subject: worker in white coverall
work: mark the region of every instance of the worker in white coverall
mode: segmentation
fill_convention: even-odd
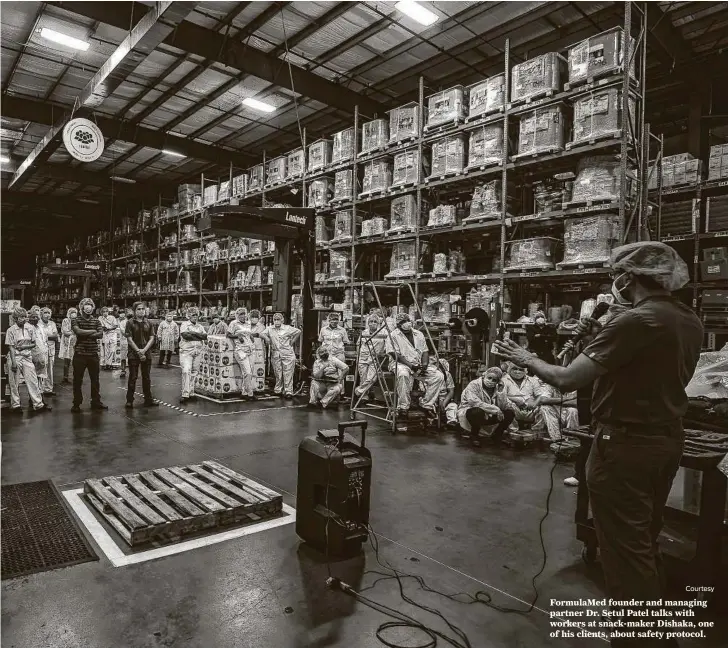
[[[510,431],[516,431],[521,427],[530,427],[535,423],[538,413],[538,406],[536,402],[536,391],[539,381],[535,377],[527,376],[525,370],[512,363],[504,363],[506,370],[502,380],[505,392],[513,407],[515,418],[510,427]]]
[[[408,314],[401,313],[396,316],[395,321],[396,326],[387,339],[385,348],[390,357],[390,368],[394,368],[395,374],[397,401],[397,411],[399,416],[405,416],[409,410],[411,398],[410,394],[416,378],[421,381],[425,389],[425,393],[420,400],[420,406],[431,415],[435,414],[437,400],[445,380],[441,370],[429,364],[429,354],[423,334],[413,329],[411,320]]]
[[[128,359],[128,351],[129,347],[128,340],[126,336],[126,326],[129,320],[133,317],[132,313],[128,313],[124,310],[121,310],[119,314],[119,345],[121,369],[120,376],[121,378],[126,377],[126,367]]]
[[[529,403],[536,413],[536,421],[532,427],[534,431],[546,430],[551,440],[558,441],[562,439],[562,430],[568,429],[573,430],[579,428],[579,421],[577,405],[577,395],[576,390],[562,395],[560,391],[555,387],[549,385],[536,378],[537,384],[533,400]]]
[[[47,307],[41,308],[41,318],[38,326],[43,329],[47,341],[48,349],[46,378],[41,381],[42,392],[50,396],[54,396],[54,365],[56,354],[56,343],[59,338],[58,330],[56,324],[51,319],[51,309]]]
[[[385,354],[385,348],[388,335],[387,329],[383,325],[382,318],[377,314],[370,314],[367,320],[366,328],[360,336],[359,349],[358,368],[360,383],[355,390],[355,396],[366,396],[376,381],[378,368]]]
[[[507,396],[502,382],[503,372],[497,367],[492,367],[488,369],[482,366],[479,372],[481,376],[470,382],[462,393],[460,405],[457,412],[458,421],[466,436],[469,435],[473,445],[477,447],[481,445],[480,437],[481,433],[495,442],[500,441],[503,435],[515,418],[515,413],[513,405]]]
[[[183,403],[194,396],[195,384],[202,358],[203,350],[206,346],[207,334],[202,325],[198,323],[199,313],[197,308],[193,307],[187,310],[187,320],[180,325],[180,363],[182,371],[182,390],[180,402]]]
[[[11,400],[11,414],[22,414],[22,409],[18,386],[21,377],[25,382],[34,412],[46,411],[52,409],[44,403],[40,391],[38,379],[32,359],[32,351],[35,347],[36,341],[37,329],[27,322],[28,314],[26,310],[17,306],[13,311],[14,323],[7,329],[5,341],[8,348],[8,378]]]
[[[293,346],[301,334],[300,330],[284,323],[284,317],[282,313],[276,313],[273,317],[273,325],[266,328],[261,335],[269,346],[271,362],[276,379],[274,393],[288,399],[293,399],[293,380],[296,358]]]
[[[43,392],[43,387],[47,379],[49,346],[45,329],[40,325],[41,317],[41,310],[40,306],[34,305],[28,312],[28,322],[35,330],[35,346],[31,351],[31,355],[35,368],[41,392]]]
[[[328,348],[331,355],[345,363],[345,344],[350,343],[346,329],[340,323],[339,313],[333,312],[328,315],[328,323],[320,329],[319,342]]]
[[[326,409],[328,405],[337,400],[343,392],[343,382],[348,370],[346,363],[340,360],[336,356],[332,355],[326,346],[321,346],[317,351],[317,358],[313,365],[310,392],[309,408],[319,408]]]
[[[236,320],[231,323],[227,331],[227,337],[233,341],[234,349],[234,357],[240,369],[241,375],[241,382],[240,386],[243,400],[256,400],[253,388],[253,380],[252,358],[254,350],[254,344],[251,327],[247,320],[247,312],[245,308],[239,308],[236,312]]]
[[[438,402],[440,408],[445,414],[447,428],[457,428],[457,412],[458,406],[454,401],[455,385],[453,378],[449,370],[449,362],[445,359],[441,358],[439,361],[440,368],[443,373],[445,380],[438,396]]]
[[[58,357],[63,360],[63,383],[68,385],[70,367],[74,352],[76,341],[76,336],[73,332],[72,327],[73,320],[78,316],[78,308],[72,307],[67,310],[66,318],[63,319],[61,326],[61,336],[60,347]]]
[[[102,307],[99,319],[102,327],[103,336],[101,342],[102,348],[101,369],[111,370],[114,364],[118,339],[118,321],[109,311],[108,307]]]

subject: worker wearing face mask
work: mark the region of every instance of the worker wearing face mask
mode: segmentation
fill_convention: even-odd
[[[54,365],[56,354],[56,343],[59,338],[57,327],[51,318],[51,311],[49,307],[45,307],[40,310],[41,316],[38,326],[43,329],[47,341],[48,355],[46,377],[42,382],[42,392],[50,396],[55,396],[54,387]]]
[[[370,314],[367,320],[367,328],[362,332],[359,344],[359,351],[358,368],[360,383],[354,392],[357,397],[366,396],[377,380],[377,371],[385,353],[385,348],[388,335],[386,328],[382,326],[382,320],[379,314]]]
[[[28,322],[35,330],[35,346],[32,350],[32,358],[42,393],[47,381],[49,345],[45,329],[40,325],[41,321],[41,310],[39,306],[35,305],[28,311]]]
[[[397,408],[399,416],[406,416],[409,410],[411,402],[411,393],[415,379],[420,380],[425,388],[425,392],[420,401],[420,406],[431,415],[435,415],[438,396],[444,384],[445,378],[440,370],[429,363],[429,354],[423,333],[413,330],[411,319],[407,313],[399,313],[395,319],[395,328],[387,339],[385,348],[391,359],[390,366],[395,368],[396,376]]]
[[[63,384],[69,384],[69,374],[71,362],[73,358],[74,350],[76,342],[76,337],[72,329],[72,323],[78,315],[78,311],[76,307],[72,307],[67,310],[66,318],[63,319],[61,326],[61,339],[58,357],[63,360]]]
[[[328,323],[321,329],[319,337],[319,342],[328,348],[330,353],[340,361],[345,363],[345,344],[349,344],[349,339],[345,328],[340,325],[339,313],[331,313],[328,317]]]
[[[203,326],[198,322],[199,316],[199,310],[195,307],[190,307],[187,312],[187,320],[183,322],[180,327],[180,363],[182,370],[182,390],[180,402],[184,403],[195,396],[195,383],[202,359],[203,350],[208,336]]]
[[[265,329],[265,325],[262,320],[260,311],[256,309],[252,309],[249,314],[249,320],[251,328],[251,333],[254,337],[259,336]]]
[[[289,399],[293,398],[293,379],[296,359],[294,345],[302,333],[299,329],[284,323],[284,317],[282,313],[276,313],[273,317],[273,325],[265,328],[261,335],[269,347],[271,362],[276,379],[274,393],[280,395],[284,398]]]
[[[507,396],[502,382],[503,372],[497,366],[487,369],[483,366],[480,370],[480,376],[469,383],[463,391],[457,413],[459,425],[470,437],[471,443],[478,448],[481,444],[481,433],[495,442],[499,441],[515,418],[515,413],[512,405]]]
[[[101,324],[103,333],[102,340],[102,355],[101,368],[107,370],[112,370],[114,364],[118,338],[118,324],[117,320],[109,311],[109,307],[102,307],[99,321]]]
[[[227,336],[232,342],[234,346],[234,356],[239,367],[241,374],[240,386],[243,399],[248,400],[255,400],[252,379],[253,381],[252,357],[254,350],[254,345],[251,326],[247,321],[247,312],[245,308],[239,308],[236,312],[236,320],[232,322],[228,328]]]
[[[591,325],[588,333],[595,337],[568,367],[551,366],[507,342],[495,342],[498,352],[566,393],[594,381],[591,411],[595,435],[587,465],[587,483],[608,594],[613,600],[657,600],[664,596],[660,557],[657,542],[666,500],[681,458],[684,436],[682,421],[688,403],[685,388],[694,373],[703,340],[703,327],[694,312],[670,294],[689,282],[688,266],[670,246],[656,242],[639,242],[613,249],[611,263],[613,278],[612,293],[618,302],[632,307],[601,327]],[[626,640],[618,646],[636,643]]]
[[[320,408],[325,409],[340,396],[343,391],[343,381],[348,371],[348,365],[331,354],[327,347],[321,346],[317,351],[317,358],[313,365],[310,392],[309,408]]]

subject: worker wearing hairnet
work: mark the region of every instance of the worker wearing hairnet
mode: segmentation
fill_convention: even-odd
[[[276,379],[274,393],[280,395],[284,398],[293,398],[293,379],[296,359],[294,345],[302,332],[297,328],[284,323],[284,317],[282,313],[275,313],[273,317],[273,325],[268,327],[260,334],[270,348],[270,357]]]
[[[254,350],[254,342],[252,336],[252,330],[247,318],[247,311],[244,307],[236,310],[236,320],[232,322],[228,328],[227,337],[232,340],[234,347],[234,356],[241,373],[240,385],[243,398],[247,400],[254,400],[252,358]]]
[[[45,329],[40,325],[41,319],[41,307],[34,304],[28,312],[28,322],[35,330],[35,345],[31,351],[31,356],[36,372],[41,390],[43,392],[47,377],[48,368],[49,346]]]
[[[482,367],[480,371],[480,376],[470,382],[462,392],[460,404],[457,411],[458,422],[463,430],[468,433],[472,444],[477,447],[481,444],[480,439],[481,435],[498,442],[515,418],[515,411],[513,405],[508,398],[502,381],[503,373],[501,369],[497,367],[486,368]]]
[[[388,333],[382,322],[382,318],[377,313],[370,313],[367,321],[367,325],[360,337],[359,348],[358,369],[360,384],[355,388],[354,392],[357,397],[366,396],[377,379],[377,372],[385,354],[385,349]]]
[[[340,361],[345,363],[345,344],[349,344],[349,340],[346,329],[341,324],[338,312],[331,312],[328,317],[327,324],[322,327],[319,337],[319,342],[328,348],[330,353]]]
[[[203,326],[198,322],[199,316],[199,310],[195,307],[190,307],[187,312],[187,320],[180,324],[180,363],[182,371],[181,404],[195,396],[195,383],[202,359],[203,350],[208,336]]]
[[[331,353],[327,346],[323,345],[317,349],[317,357],[313,365],[310,390],[310,399],[307,407],[313,408],[318,407],[325,409],[343,393],[343,381],[348,371],[348,366]]]
[[[419,379],[425,387],[425,392],[420,401],[420,406],[431,414],[435,412],[437,400],[445,380],[441,370],[429,364],[429,354],[424,336],[420,331],[413,330],[411,320],[408,314],[402,313],[395,316],[395,328],[387,338],[385,346],[386,352],[391,356],[390,367],[395,367],[397,404],[398,415],[406,415],[409,410],[411,402],[411,393],[415,378]]]
[[[666,500],[681,458],[684,435],[681,421],[688,404],[685,389],[696,367],[703,338],[703,327],[694,312],[671,295],[690,280],[686,264],[672,248],[659,242],[639,242],[615,248],[612,253],[612,294],[617,302],[631,307],[602,326],[594,322],[581,325],[581,330],[594,338],[567,368],[546,364],[511,342],[495,342],[498,353],[532,371],[546,382],[566,393],[594,381],[591,411],[595,435],[587,465],[587,481],[608,595],[615,600],[657,600],[663,596],[659,553],[657,545]]]
[[[59,338],[57,327],[51,318],[51,308],[45,307],[40,310],[40,320],[37,326],[43,330],[47,343],[47,361],[46,378],[41,381],[41,385],[43,393],[51,396],[55,395],[54,388],[54,365],[56,354],[56,343]]]
[[[111,370],[115,362],[116,353],[118,338],[118,331],[119,327],[117,319],[109,311],[109,307],[102,307],[99,322],[101,323],[103,335],[101,340],[102,348],[101,369]]]
[[[69,375],[70,365],[73,358],[74,350],[76,342],[76,336],[72,329],[72,323],[78,315],[78,308],[72,307],[67,310],[66,316],[61,323],[61,337],[58,357],[64,361],[63,366],[63,384],[69,383]]]
[[[52,409],[44,404],[41,394],[38,379],[32,357],[32,351],[36,346],[37,328],[28,323],[28,313],[24,308],[15,307],[13,311],[14,323],[7,329],[5,340],[8,350],[7,362],[8,366],[8,379],[11,401],[11,412],[15,414],[22,414],[22,408],[18,388],[20,377],[25,381],[34,413]]]

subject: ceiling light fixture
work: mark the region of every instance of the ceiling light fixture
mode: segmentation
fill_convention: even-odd
[[[434,13],[419,3],[412,0],[401,0],[395,4],[395,9],[424,26],[430,26],[439,20],[439,16]]]
[[[75,49],[83,51],[87,51],[90,47],[90,43],[44,27],[40,32],[41,37],[47,40]]]
[[[259,111],[267,113],[271,113],[276,111],[276,107],[274,105],[258,100],[254,98],[245,98],[242,103],[244,105]]]
[[[172,156],[177,157],[183,158],[186,157],[185,155],[171,150],[165,149],[163,149],[161,153]]]
[[[10,158],[6,156],[2,155],[4,156],[0,156],[0,163],[8,163],[10,162]]]
[[[128,178],[120,176],[112,176],[109,178],[113,181],[122,183],[135,184],[137,180],[130,178]]]

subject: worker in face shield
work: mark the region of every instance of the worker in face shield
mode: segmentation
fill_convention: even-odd
[[[594,382],[591,410],[594,438],[586,468],[587,483],[609,598],[617,600],[657,600],[664,596],[657,538],[663,523],[662,514],[682,453],[684,434],[681,421],[688,404],[685,388],[694,373],[703,339],[703,327],[694,312],[671,295],[690,280],[686,264],[670,246],[656,242],[636,242],[612,250],[612,294],[618,303],[631,307],[602,326],[591,322],[580,329],[592,339],[568,367],[550,365],[508,342],[495,342],[498,353],[529,370],[564,393]],[[629,646],[636,642],[612,643]]]
[[[319,408],[326,409],[330,404],[338,399],[343,391],[343,382],[348,370],[348,365],[331,354],[327,346],[321,346],[317,351],[317,358],[313,365],[310,392],[309,408]]]
[[[253,388],[253,380],[252,357],[254,350],[254,345],[251,326],[247,320],[247,310],[243,308],[239,308],[236,312],[236,320],[232,322],[228,328],[227,336],[232,342],[234,346],[234,356],[241,372],[240,386],[243,399],[248,400],[256,400]]]
[[[413,329],[411,320],[408,314],[400,313],[395,318],[395,328],[388,337],[385,346],[386,351],[390,356],[390,367],[394,369],[397,395],[397,408],[399,416],[406,416],[411,404],[411,392],[416,378],[421,381],[425,389],[425,393],[420,400],[420,405],[429,415],[434,415],[436,411],[436,403],[445,380],[441,370],[429,364],[429,354],[424,335],[418,331]]]
[[[288,399],[293,398],[293,381],[296,358],[294,346],[301,334],[299,328],[284,324],[284,317],[282,313],[276,313],[273,317],[273,325],[265,328],[261,335],[270,349],[270,357],[276,379],[274,393]]]

